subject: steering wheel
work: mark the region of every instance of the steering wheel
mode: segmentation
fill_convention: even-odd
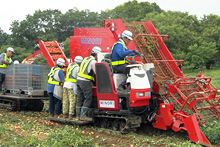
[[[140,56],[140,59],[142,62],[143,58],[144,55],[143,54],[139,54],[131,55],[134,53],[130,53],[132,54],[129,54],[125,57],[126,61],[127,61],[131,64],[143,63],[141,62],[135,61],[135,57]]]

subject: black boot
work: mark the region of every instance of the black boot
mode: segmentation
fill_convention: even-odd
[[[79,120],[80,119],[81,107],[77,107],[77,105],[75,111],[76,109],[75,113],[76,111],[76,120]]]
[[[85,121],[92,121],[92,118],[90,117],[88,117],[88,107],[82,107],[81,109],[81,113],[80,120]]]

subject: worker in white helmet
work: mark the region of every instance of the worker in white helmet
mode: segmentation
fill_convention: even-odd
[[[79,67],[83,59],[81,56],[77,56],[74,58],[74,62],[70,63],[67,68],[66,72],[66,76],[63,88],[64,89],[63,106],[63,118],[68,118],[71,120],[75,114],[75,107],[77,95],[77,87],[76,83],[77,79],[77,74],[79,70]]]
[[[115,43],[114,44],[111,51],[111,58],[112,62],[111,63],[113,67],[113,70],[117,71],[119,73],[124,73],[126,66],[128,65],[125,60],[125,56],[126,56],[132,53],[137,54],[138,54],[138,51],[136,50],[127,50],[129,49],[125,46],[129,44],[130,40],[134,40],[132,38],[132,32],[125,30],[122,34],[120,39]],[[117,89],[118,90],[124,90],[125,88],[126,82],[126,78],[119,86]]]
[[[62,105],[61,103],[63,90],[62,86],[65,79],[64,73],[63,72],[61,68],[63,68],[65,64],[65,60],[61,58],[59,58],[56,60],[56,64],[55,66],[51,68],[50,73],[48,75],[48,79],[47,90],[49,97],[49,112],[51,117],[58,117],[61,113]]]
[[[13,62],[11,58],[12,55],[15,54],[14,49],[12,47],[8,47],[7,50],[7,52],[6,53],[2,53],[0,56],[0,94],[2,94],[2,85],[5,80],[5,77],[7,66],[13,64]]]
[[[19,62],[20,61],[16,60],[12,63],[15,64],[19,64]]]
[[[96,46],[92,48],[91,56],[89,57],[84,58],[84,59],[81,64],[80,67],[77,77],[77,93],[76,112],[76,117],[81,120],[86,121],[92,121],[92,117],[88,117],[88,111],[91,106],[92,102],[92,83],[90,83],[94,80],[95,74],[95,65],[97,58],[97,54],[101,52],[101,48]]]

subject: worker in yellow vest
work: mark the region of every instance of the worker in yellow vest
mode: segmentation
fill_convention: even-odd
[[[55,66],[51,68],[50,73],[48,75],[48,79],[47,90],[49,97],[49,112],[51,117],[57,117],[61,114],[62,104],[62,96],[63,90],[62,86],[65,79],[64,73],[63,72],[61,68],[63,68],[65,64],[65,60],[61,58],[59,58],[56,60],[56,64]]]
[[[4,94],[2,92],[2,85],[5,79],[5,77],[7,66],[13,64],[13,62],[11,58],[12,55],[15,54],[14,49],[12,47],[8,47],[7,50],[7,52],[6,53],[2,53],[0,56],[0,94]]]
[[[126,47],[132,39],[132,32],[125,30],[122,34],[120,39],[115,43],[114,44],[111,51],[111,58],[112,62],[111,62],[113,69],[119,73],[124,73],[125,71],[126,66],[128,65],[125,60],[125,56],[129,55],[129,54],[133,55],[138,54],[138,51],[136,50],[128,50],[128,48]],[[117,89],[117,90],[123,91],[121,90],[125,90],[126,80],[128,79],[125,79],[119,86]]]
[[[92,118],[88,117],[88,110],[91,106],[92,102],[92,83],[90,83],[94,80],[95,74],[95,65],[97,58],[97,54],[101,52],[101,48],[96,46],[92,48],[92,51],[91,56],[89,57],[84,58],[84,59],[81,64],[80,67],[77,77],[77,93],[76,112],[76,117],[84,121],[92,121]]]
[[[64,89],[63,106],[63,118],[68,118],[71,120],[75,114],[75,107],[77,95],[77,88],[76,83],[77,79],[77,74],[79,70],[79,67],[83,59],[81,56],[77,56],[74,58],[74,62],[70,63],[67,68],[66,75],[66,77],[63,88]]]

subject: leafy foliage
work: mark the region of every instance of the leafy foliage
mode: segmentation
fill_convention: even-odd
[[[64,42],[65,46],[65,54],[70,57],[68,41],[68,38],[74,34],[73,29],[79,27],[102,27],[104,19],[113,19],[120,18],[128,22],[135,21],[152,21],[160,34],[166,34],[170,36],[165,42],[175,59],[180,60],[185,60],[184,65],[189,69],[199,68],[204,65],[208,70],[215,64],[219,64],[220,62],[219,58],[220,54],[220,16],[212,15],[205,16],[199,20],[196,16],[177,11],[163,11],[156,3],[142,2],[137,2],[137,0],[133,0],[117,6],[111,10],[102,11],[100,14],[96,12],[91,12],[88,10],[84,10],[80,11],[76,8],[71,9],[63,14],[58,10],[53,10],[49,9],[44,11],[38,10],[32,15],[28,14],[25,19],[19,22],[18,20],[13,21],[10,28],[12,32],[11,36],[7,34],[0,29],[0,47],[3,48],[6,46],[12,46],[19,49],[22,48],[22,51],[26,50],[26,53],[30,54],[34,53],[34,40],[39,39],[46,41],[53,41]],[[17,56],[18,61],[23,61],[23,56]],[[39,62],[43,62],[46,60],[42,60]]]
[[[64,146],[69,147],[67,146],[81,147],[85,146],[86,147],[91,147],[95,146],[94,140],[89,136],[83,136],[83,134],[79,131],[76,130],[71,127],[67,126],[64,126],[66,127],[62,130],[57,130],[51,133],[48,137],[44,142],[43,145],[46,146]]]
[[[112,10],[109,10],[108,13],[112,14],[110,15],[111,19],[121,18],[129,22],[134,21],[140,21],[143,17],[144,19],[145,15],[152,12],[161,13],[162,11],[159,6],[156,3],[142,2],[139,3],[135,0],[131,1],[130,1],[116,7]]]
[[[12,45],[20,47],[31,48],[29,47],[33,48],[34,44],[34,40],[39,39],[41,39],[45,41],[54,40],[58,40],[59,32],[56,30],[59,30],[60,26],[60,22],[59,20],[62,14],[59,10],[46,10],[44,11],[38,10],[32,15],[34,16],[28,15],[26,16],[26,20],[20,21],[22,22],[14,21],[11,26],[12,36],[12,42],[11,40]]]
[[[8,34],[3,32],[3,29],[2,31],[0,27],[0,47],[4,45],[7,45],[9,43],[10,39],[10,35],[8,35]]]
[[[215,121],[211,123],[207,123],[209,124],[205,127],[202,127],[201,129],[202,131],[210,142],[217,144],[219,144],[220,142],[220,133],[219,135],[220,129],[220,123],[216,121]]]
[[[140,21],[147,21],[151,20],[157,29],[160,34],[166,34],[170,37],[165,42],[170,51],[174,54],[179,50],[184,51],[182,52],[187,53],[188,51],[188,46],[192,44],[197,36],[195,29],[196,24],[198,24],[198,21],[196,17],[194,16],[189,16],[188,13],[177,12],[167,11],[169,12],[155,13],[157,12],[149,13],[147,14],[145,18]]]
[[[214,42],[206,43],[208,42],[202,42],[200,46],[197,45],[199,44],[195,44],[191,46],[189,46],[189,50],[186,56],[186,59],[188,59],[185,64],[190,63],[191,68],[198,68],[202,67],[206,65],[207,69],[209,69],[208,66],[212,63],[214,62],[213,57],[218,51],[217,51],[216,47],[216,43]]]

